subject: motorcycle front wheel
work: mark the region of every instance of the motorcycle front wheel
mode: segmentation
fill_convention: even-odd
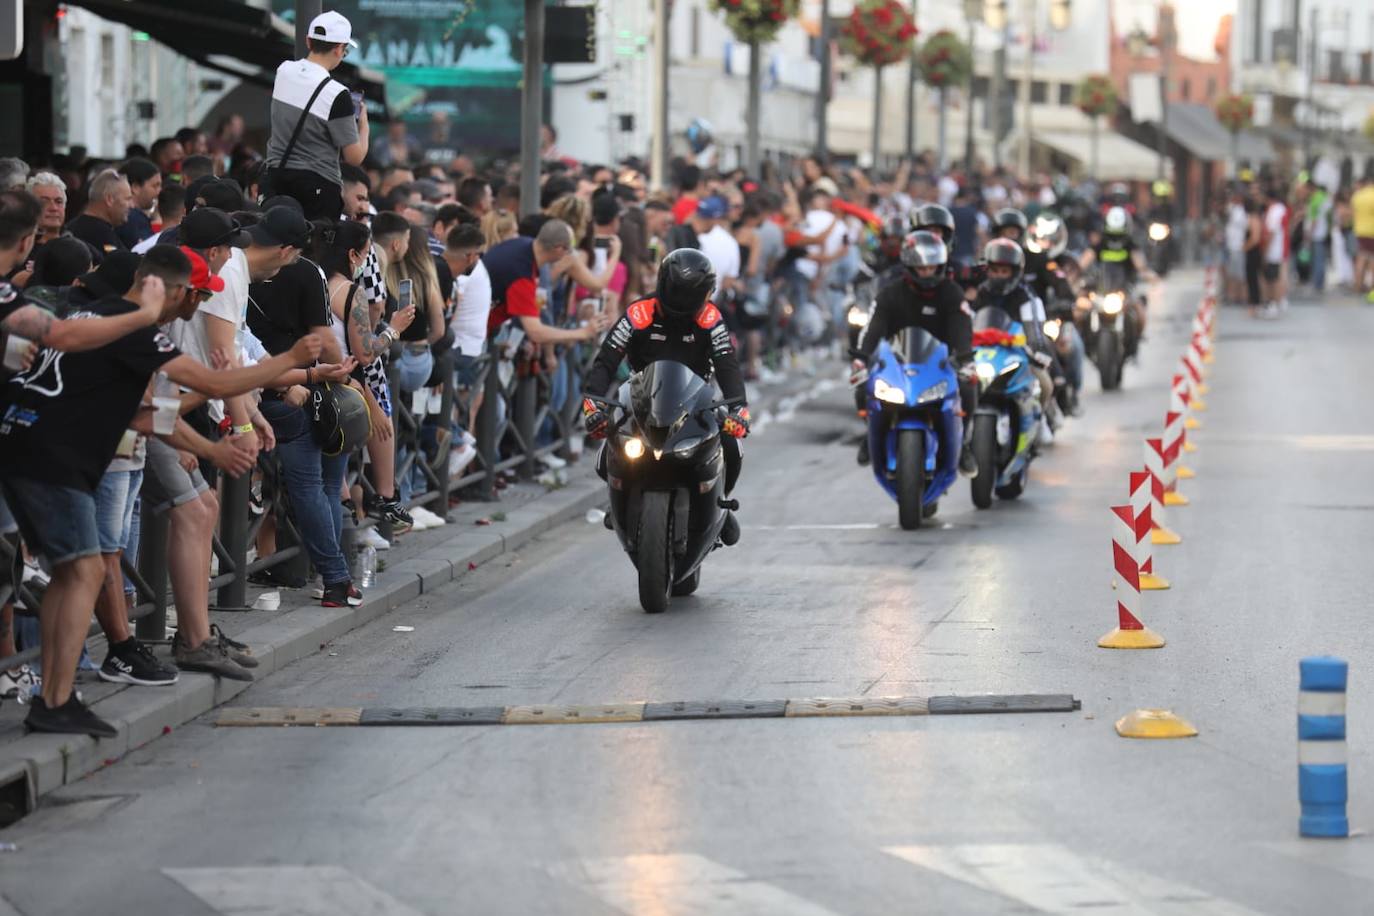
[[[991,507],[993,487],[997,476],[996,463],[997,450],[996,433],[997,417],[987,414],[975,414],[972,445],[978,468],[978,473],[971,481],[972,500],[976,508],[985,509]]]
[[[899,431],[897,439],[897,492],[900,526],[905,530],[914,530],[920,528],[923,520],[922,498],[924,493],[925,449],[925,435],[919,430],[909,429]]]
[[[1122,370],[1121,341],[1115,332],[1103,331],[1098,333],[1096,363],[1100,374],[1101,386],[1104,391],[1114,390],[1120,387]]]
[[[649,491],[642,494],[636,560],[640,601],[645,613],[662,613],[668,606],[673,579],[671,492]]]

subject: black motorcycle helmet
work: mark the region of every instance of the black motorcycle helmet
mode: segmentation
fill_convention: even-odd
[[[1024,270],[1025,258],[1021,246],[1010,239],[993,239],[984,248],[984,261],[986,266],[1003,265],[1013,267],[1013,273],[1008,279],[994,278],[990,275],[983,281],[983,287],[990,293],[1000,296],[1010,293],[1020,284]]]
[[[947,247],[952,245],[955,237],[956,231],[954,219],[950,210],[939,204],[927,204],[917,208],[912,212],[910,220],[912,231],[919,231],[923,230],[933,232],[941,238]]]
[[[948,262],[948,249],[940,237],[932,231],[919,230],[908,234],[904,240],[901,251],[901,261],[913,283],[922,288],[930,289],[939,285],[944,279]],[[938,268],[932,276],[926,277],[918,275],[916,271],[917,267],[934,267]]]
[[[1013,208],[1004,208],[996,212],[993,218],[993,232],[995,236],[1006,238],[1002,234],[1003,229],[1014,228],[1018,231],[1014,239],[1018,241],[1024,240],[1028,229],[1028,221],[1025,215],[1021,210]]]
[[[716,286],[716,276],[712,262],[698,249],[680,248],[667,255],[660,265],[655,295],[659,306],[666,316],[680,319],[694,317],[701,309]]]

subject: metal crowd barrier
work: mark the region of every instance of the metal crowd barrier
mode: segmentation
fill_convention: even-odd
[[[539,372],[519,372],[513,364],[483,356],[467,401],[455,390],[452,351],[436,358],[440,380],[441,409],[434,415],[450,430],[455,404],[466,406],[477,389],[485,394],[476,419],[469,417],[478,453],[467,471],[457,478],[448,474],[453,435],[438,435],[432,460],[422,442],[424,419],[416,416],[397,385],[397,358],[390,359],[397,480],[419,467],[426,489],[413,494],[408,506],[424,506],[447,520],[451,493],[459,492],[474,502],[497,500],[497,477],[513,468],[521,478],[533,478],[539,458],[552,454],[569,457],[581,384],[595,351],[575,346],[562,349],[558,371],[567,373],[563,401],[554,409],[555,377]],[[251,512],[252,474],[233,479],[221,474],[219,530],[212,543],[219,573],[210,579],[213,611],[245,610],[249,575],[275,567],[301,578],[309,578],[308,558],[288,501],[276,459],[269,454],[259,458],[262,498],[261,513]],[[129,616],[139,640],[164,643],[170,601],[166,551],[168,518],[142,510],[138,558],[124,557],[123,569],[136,590],[135,605]],[[247,554],[269,516],[275,520],[277,551],[250,561]],[[17,541],[0,537],[0,568],[12,570],[17,557]],[[372,495],[373,488],[355,455],[346,481]],[[0,670],[37,660],[40,650],[34,647],[0,660]],[[352,567],[355,529],[348,512],[344,512],[344,552]],[[38,599],[33,590],[21,587],[20,595],[28,615],[36,615]],[[11,601],[13,591],[10,575],[0,573],[0,603]],[[379,525],[379,531],[390,540],[389,525]],[[89,635],[99,634],[99,626],[92,624]]]

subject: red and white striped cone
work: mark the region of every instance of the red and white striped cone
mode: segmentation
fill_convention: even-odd
[[[1183,403],[1183,412],[1185,416],[1185,428],[1191,430],[1201,429],[1203,424],[1193,415],[1197,401],[1196,394],[1193,387],[1192,375],[1186,358],[1180,357],[1174,387],[1178,390]]]
[[[1148,649],[1162,647],[1166,642],[1160,635],[1149,629],[1140,621],[1141,593],[1138,567],[1134,552],[1136,541],[1134,518],[1131,505],[1111,507],[1113,519],[1113,558],[1115,597],[1118,615],[1118,625],[1098,641],[1098,647],[1117,649]]]
[[[1200,361],[1196,354],[1191,342],[1185,350],[1181,358],[1181,363],[1186,373],[1191,397],[1190,410],[1197,412],[1203,412],[1207,409],[1205,404],[1199,396],[1201,393],[1200,389],[1203,385],[1203,373]]]
[[[1198,311],[1192,322],[1191,335],[1194,342],[1200,349],[1203,364],[1211,364],[1213,360],[1213,344],[1209,332],[1208,316],[1211,310],[1204,304]]]
[[[1205,382],[1206,371],[1204,367],[1205,359],[1205,350],[1202,343],[1204,335],[1194,334],[1191,339],[1187,354],[1192,364],[1198,369],[1199,375],[1194,387],[1194,395],[1204,395],[1208,393],[1209,387]]]
[[[1182,454],[1197,452],[1198,447],[1187,438],[1188,422],[1188,404],[1190,400],[1183,374],[1174,374],[1171,384],[1169,411],[1179,413],[1183,418]],[[1187,479],[1193,475],[1189,470],[1187,474],[1180,473],[1180,477]]]
[[[1150,476],[1151,500],[1151,540],[1154,545],[1175,545],[1182,542],[1181,536],[1169,529],[1166,524],[1165,511],[1165,491],[1163,479],[1163,446],[1160,439],[1146,439],[1144,449],[1144,469]]]
[[[1152,521],[1152,499],[1149,473],[1145,471],[1134,471],[1129,474],[1130,499],[1133,516],[1133,525],[1136,539],[1134,552],[1139,571],[1140,590],[1164,590],[1170,588],[1170,582],[1155,572],[1151,539]]]
[[[1181,454],[1185,433],[1182,414],[1172,411],[1166,412],[1164,437],[1163,438],[1164,452],[1166,501],[1166,505],[1188,505],[1187,499],[1177,492],[1177,480],[1182,479],[1190,479],[1195,476],[1194,472],[1182,465]]]

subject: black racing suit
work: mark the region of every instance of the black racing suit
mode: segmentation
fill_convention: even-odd
[[[714,378],[724,398],[732,401],[731,410],[738,411],[746,405],[746,391],[736,352],[728,329],[719,310],[708,301],[693,319],[666,316],[652,297],[632,303],[606,336],[584,383],[585,391],[598,396],[608,396],[623,360],[636,373],[655,361],[670,360],[685,364],[708,381]],[[728,495],[739,477],[741,454],[738,439],[723,434],[721,438],[725,469],[725,491]]]
[[[1045,252],[1032,252],[1025,249],[1024,281],[1043,303],[1048,317],[1056,317],[1056,313],[1065,312],[1071,313],[1075,298],[1074,291],[1056,261],[1051,260]]]
[[[871,358],[881,340],[892,337],[905,327],[920,327],[947,345],[955,365],[961,367],[972,359],[972,311],[965,300],[963,290],[958,283],[946,277],[934,288],[919,287],[905,271],[901,277],[886,285],[879,291],[870,320],[860,335],[857,346],[866,361]],[[961,375],[959,385],[961,407],[965,415],[971,417],[976,406],[976,385]]]
[[[1052,380],[1064,376],[1054,348],[1044,334],[1043,327],[1044,318],[1043,305],[1023,282],[1006,294],[997,295],[984,288],[980,288],[974,307],[975,312],[990,307],[1000,308],[1022,324],[1027,340],[1026,346],[1033,358],[1033,366],[1042,384],[1042,403],[1047,409],[1053,389]]]

